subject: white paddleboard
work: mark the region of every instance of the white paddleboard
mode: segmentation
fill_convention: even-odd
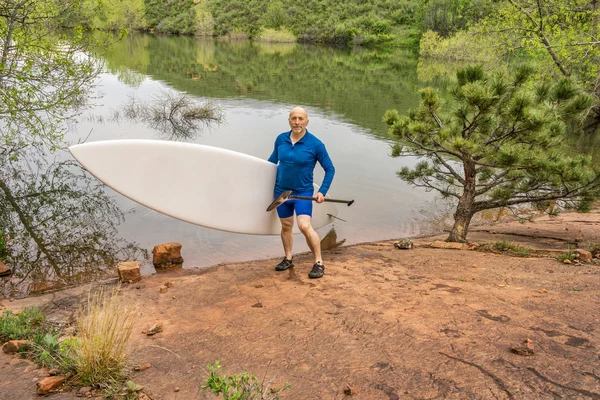
[[[108,140],[71,146],[69,150],[76,160],[98,179],[119,193],[149,208],[178,219],[209,228],[238,233],[264,235],[280,235],[281,225],[275,210],[267,213],[266,209],[273,200],[273,191],[277,168],[275,164],[255,157],[233,151],[204,145],[154,140]],[[333,202],[318,203],[314,202],[312,224],[315,229],[331,223],[339,211]]]

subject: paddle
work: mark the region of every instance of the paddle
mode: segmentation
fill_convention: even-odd
[[[287,191],[283,193],[270,204],[266,211],[268,212],[274,209],[289,199],[308,200],[316,201],[317,199],[314,197],[301,196],[291,195],[292,191]],[[325,198],[324,201],[328,202],[345,203],[348,207],[354,203],[354,200],[344,200]]]

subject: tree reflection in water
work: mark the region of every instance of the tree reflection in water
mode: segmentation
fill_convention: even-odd
[[[25,295],[48,287],[57,287],[91,280],[123,260],[140,260],[148,258],[147,252],[135,244],[118,237],[116,226],[123,222],[124,216],[111,197],[106,194],[102,183],[90,176],[74,161],[47,161],[36,152],[22,154],[16,161],[4,156],[0,168],[0,230],[5,245],[0,259],[14,271],[11,277],[0,280],[0,295],[9,296]]]

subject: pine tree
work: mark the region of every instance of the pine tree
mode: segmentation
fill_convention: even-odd
[[[403,117],[395,110],[387,110],[384,119],[389,126],[390,134],[398,140],[393,147],[392,156],[410,155],[422,157],[413,169],[405,167],[397,173],[400,178],[414,186],[437,190],[445,197],[455,198],[458,202],[454,217],[454,225],[447,241],[465,241],[472,216],[483,210],[562,199],[568,201],[582,203],[597,195],[600,187],[600,173],[591,167],[590,157],[574,154],[567,144],[566,137],[569,131],[577,128],[582,115],[592,107],[593,99],[574,86],[568,78],[554,84],[542,83],[534,85],[529,81],[533,70],[526,66],[521,67],[510,77],[486,74],[481,66],[463,68],[457,72],[457,83],[452,92],[455,102],[448,113],[442,110],[442,102],[436,90],[428,88],[422,90],[420,107]]]

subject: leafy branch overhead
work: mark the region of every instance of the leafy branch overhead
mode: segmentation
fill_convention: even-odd
[[[592,98],[583,92],[568,79],[561,80],[555,84],[544,82],[533,84],[530,80],[534,70],[527,66],[520,67],[510,76],[485,73],[481,66],[461,69],[457,74],[457,84],[452,91],[455,102],[445,108],[436,90],[430,88],[422,89],[420,107],[401,117],[396,110],[387,110],[384,119],[389,126],[389,133],[398,140],[392,150],[392,156],[415,155],[423,158],[412,168],[404,167],[397,173],[400,178],[415,186],[436,190],[444,196],[458,200],[454,227],[449,237],[450,241],[464,241],[472,215],[480,211],[494,208],[562,199],[574,200],[581,205],[586,203],[597,193],[600,183],[598,172],[592,168],[589,156],[576,155],[567,145],[566,134],[580,128],[580,121],[593,104]]]

